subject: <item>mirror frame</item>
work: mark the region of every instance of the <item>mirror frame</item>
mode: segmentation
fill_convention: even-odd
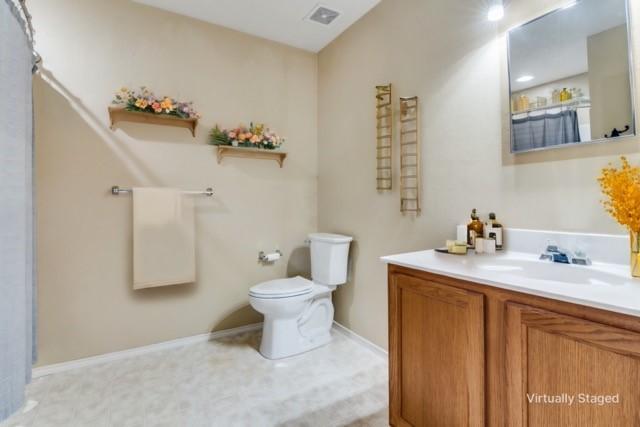
[[[510,37],[511,32],[551,15],[565,10],[572,5],[580,3],[581,0],[570,1],[566,4],[523,23],[509,28],[506,33],[507,62],[507,66],[509,118],[509,141],[510,153],[513,155],[550,150],[592,145],[608,142],[618,142],[638,137],[636,118],[636,86],[634,68],[635,66],[633,52],[632,22],[629,5],[629,0],[624,0],[627,30],[628,57],[629,67],[631,109],[632,115],[631,128],[634,134],[624,135],[614,138],[604,138],[594,139],[584,142],[575,142],[545,147],[535,148],[526,150],[514,151],[513,142],[513,114],[511,98],[512,97],[511,72],[512,71]]]

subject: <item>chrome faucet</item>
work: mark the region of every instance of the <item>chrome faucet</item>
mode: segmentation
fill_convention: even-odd
[[[575,253],[560,247],[557,244],[549,243],[544,251],[540,256],[540,260],[542,260],[564,264],[587,265],[591,265],[591,261],[584,251],[579,249],[575,251]]]

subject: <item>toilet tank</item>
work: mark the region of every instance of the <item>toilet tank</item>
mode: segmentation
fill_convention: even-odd
[[[309,235],[312,273],[312,277],[313,281],[321,284],[333,286],[345,284],[347,280],[347,269],[349,248],[352,237],[334,234],[324,233],[314,233]]]

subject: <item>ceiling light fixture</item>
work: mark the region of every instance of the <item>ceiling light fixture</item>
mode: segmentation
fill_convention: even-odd
[[[504,8],[503,1],[501,0],[495,0],[491,5],[488,11],[488,20],[491,21],[497,21],[501,20],[504,16]]]
[[[530,75],[524,75],[516,79],[516,81],[521,83],[530,81],[534,79],[534,76]]]

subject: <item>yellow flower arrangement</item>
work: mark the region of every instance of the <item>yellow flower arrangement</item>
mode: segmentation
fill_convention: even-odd
[[[602,202],[608,213],[619,223],[628,228],[629,232],[640,233],[640,167],[632,166],[625,157],[621,157],[622,165],[619,169],[610,164],[608,167],[603,168],[601,175],[598,179],[603,193],[608,198]]]

